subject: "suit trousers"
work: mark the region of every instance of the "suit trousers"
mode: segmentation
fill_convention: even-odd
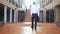
[[[38,19],[38,14],[32,14],[32,30],[34,25],[35,27],[35,31],[36,30]],[[34,24],[35,21],[35,25]]]

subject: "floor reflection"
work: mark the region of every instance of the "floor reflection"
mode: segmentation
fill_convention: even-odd
[[[31,27],[27,26],[28,27],[23,27],[22,33],[23,32],[22,34],[32,34],[32,30]]]
[[[32,34],[36,34],[36,32],[38,31],[34,30],[33,29]]]
[[[38,30],[33,29],[32,31],[32,29],[29,25],[28,27],[23,27],[22,34],[36,34],[36,31]]]

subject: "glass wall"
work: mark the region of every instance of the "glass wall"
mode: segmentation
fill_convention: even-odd
[[[0,4],[0,22],[4,22],[4,5]]]
[[[48,9],[50,10],[46,10],[46,22],[51,22],[49,23],[54,22],[54,10],[52,9]]]
[[[7,22],[10,22],[10,9],[11,8],[7,7]]]
[[[26,13],[24,12],[26,11],[20,10],[18,13],[18,20],[19,22],[23,22],[25,18]]]
[[[39,21],[42,22],[43,22],[43,11],[41,9],[39,12]]]

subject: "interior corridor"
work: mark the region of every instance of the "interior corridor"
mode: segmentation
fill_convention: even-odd
[[[0,0],[0,34],[60,34],[60,0]],[[38,13],[39,13],[39,18],[38,18],[39,22],[37,23],[37,29],[35,30],[35,28],[33,28],[33,31],[31,27],[32,26],[32,23],[31,22],[33,19],[31,20],[32,15],[31,15],[31,9],[32,9],[32,6],[34,10],[37,11],[37,10],[35,10],[35,8],[37,9],[37,7],[39,12]],[[35,4],[36,3],[36,7],[33,6],[33,4]],[[35,12],[32,10],[32,12]],[[35,18],[36,16],[34,16]],[[36,2],[34,3],[34,2]],[[33,23],[35,25],[35,24]],[[34,14],[34,13],[33,14]],[[35,20],[34,21],[35,21]],[[37,20],[36,20],[37,21]]]

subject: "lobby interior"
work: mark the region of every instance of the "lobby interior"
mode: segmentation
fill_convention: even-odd
[[[6,0],[4,1],[4,0],[0,0],[0,34],[60,34],[60,0],[55,0],[53,2],[51,2],[46,5],[47,1],[43,0],[43,3],[42,0],[37,0],[37,1],[35,0],[37,2],[37,4],[40,11],[39,12],[41,14],[39,15],[39,22],[37,23],[37,30],[35,30],[35,28],[32,30],[32,28],[31,28],[31,15],[30,15],[30,9],[29,9],[30,8],[29,2],[30,2],[30,0],[26,0],[25,2],[24,0],[23,1],[22,0],[18,0],[18,1],[17,0],[14,0],[12,1],[12,0]],[[21,2],[22,4],[19,4]],[[25,5],[25,3],[27,4]],[[25,6],[28,5],[28,6]],[[33,1],[31,0],[31,1]],[[19,2],[19,1],[21,1]],[[23,1],[24,1],[24,2]],[[32,2],[31,2],[32,3]],[[44,2],[45,2],[45,3]],[[28,7],[28,8],[27,8]]]

